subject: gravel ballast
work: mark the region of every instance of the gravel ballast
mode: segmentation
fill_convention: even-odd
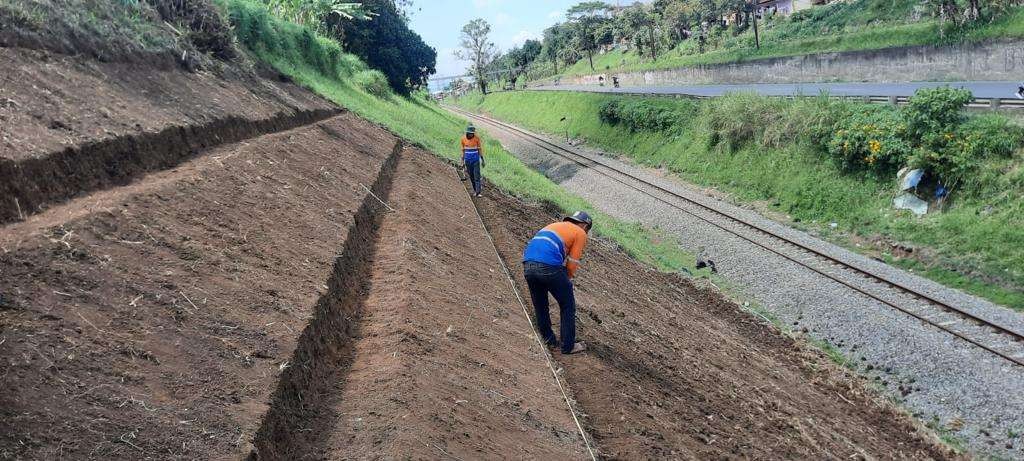
[[[739,296],[752,299],[793,330],[830,343],[846,355],[850,366],[877,384],[880,390],[925,422],[962,441],[973,453],[1016,459],[1024,456],[1024,368],[927,324],[803,266],[713,226],[687,213],[691,212],[762,242],[761,236],[693,205],[680,204],[685,212],[598,172],[557,156],[502,127],[478,119],[477,123],[521,160],[614,217],[662,229],[677,237],[681,246],[694,253],[701,252],[716,262],[719,274],[731,283]],[[1019,332],[1024,331],[1024,316],[994,304],[852,252],[703,193],[700,189],[663,176],[657,171],[635,167],[590,149],[572,148],[577,152],[597,160],[676,193],[757,225],[822,252]],[[795,250],[792,246],[778,244],[771,247],[881,298],[938,321],[1013,356],[1024,356],[1024,346],[943,312],[926,303]],[[656,197],[676,203],[677,199],[655,193]],[[569,148],[562,142],[546,137],[550,141]]]

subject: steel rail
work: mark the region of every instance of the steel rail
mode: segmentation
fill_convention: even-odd
[[[670,196],[684,201],[715,214],[810,253],[833,264],[841,266],[925,301],[942,309],[1008,336],[1018,342],[1024,341],[1024,335],[1008,328],[982,318],[907,286],[844,261],[726,212],[716,209],[623,171],[615,167],[575,152],[522,129],[498,120],[446,106],[450,110],[465,116],[498,126],[529,140],[538,147],[587,168],[600,166]],[[914,312],[806,263],[695,213],[639,187],[594,168],[598,173],[724,231],[806,268],[881,303],[1020,366],[1024,366],[1024,359],[1014,357],[929,319],[922,314]],[[576,159],[583,158],[585,162]]]

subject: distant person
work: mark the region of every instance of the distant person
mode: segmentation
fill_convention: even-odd
[[[476,134],[476,128],[471,124],[466,127],[465,136],[462,137],[461,142],[462,155],[463,165],[471,182],[473,189],[473,194],[477,197],[481,197],[482,187],[481,168],[485,166],[484,153],[481,139]]]
[[[554,297],[560,308],[561,353],[572,354],[587,350],[584,342],[576,342],[576,308],[572,281],[579,266],[581,257],[587,241],[587,235],[592,226],[592,221],[588,214],[582,211],[578,211],[560,221],[546,226],[531,239],[524,250],[523,260],[525,276],[535,311],[537,329],[548,347],[557,347],[559,343],[552,329],[549,308],[548,292]]]
[[[1015,93],[1017,98],[1020,99],[1024,99],[1024,83],[1022,83],[1018,88],[1016,93]]]
[[[620,87],[619,80],[617,76],[613,76],[612,78],[613,86],[614,88],[618,88]]]

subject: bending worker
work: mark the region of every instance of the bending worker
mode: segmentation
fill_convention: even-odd
[[[592,221],[588,214],[579,210],[560,222],[553,223],[540,230],[528,243],[524,251],[523,260],[525,276],[535,310],[537,326],[542,337],[549,347],[558,346],[558,341],[552,330],[547,293],[551,293],[559,305],[560,315],[561,353],[568,354],[583,352],[586,348],[585,343],[575,341],[576,308],[573,287],[571,280],[577,271],[587,239],[587,235],[592,226]]]
[[[473,188],[473,192],[476,197],[480,197],[482,190],[481,167],[485,166],[485,161],[483,155],[483,148],[481,139],[475,134],[476,128],[471,124],[467,126],[465,135],[461,140],[461,144],[463,164],[467,172]]]

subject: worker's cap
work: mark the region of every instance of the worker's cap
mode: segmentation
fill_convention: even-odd
[[[571,215],[564,218],[563,221],[569,221],[582,224],[586,224],[589,230],[593,225],[591,217],[586,212],[582,211],[576,211]]]
[[[473,134],[476,132],[476,128],[474,125],[470,124],[469,124],[466,129],[466,133],[469,134]]]

